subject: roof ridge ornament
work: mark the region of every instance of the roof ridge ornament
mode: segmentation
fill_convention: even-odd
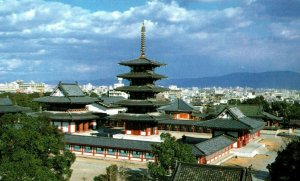
[[[144,23],[144,21],[143,21],[141,29],[141,53],[140,58],[145,58],[145,35],[146,29]]]

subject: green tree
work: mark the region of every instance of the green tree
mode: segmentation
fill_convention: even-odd
[[[267,167],[269,170],[271,180],[278,181],[276,180],[281,181],[298,180],[300,177],[300,171],[299,173],[300,167],[300,143],[299,139],[291,142],[290,142],[284,150],[278,152],[278,155],[273,163],[268,165]]]
[[[75,159],[75,155],[68,151],[64,151],[63,135],[55,127],[51,126],[49,120],[43,117],[32,117],[21,114],[14,115],[10,114],[0,117],[0,175],[3,180],[12,181],[25,180],[41,180],[39,181],[48,180],[56,181],[67,180],[71,176],[72,170],[69,168]]]
[[[194,155],[192,153],[192,148],[190,145],[184,144],[178,141],[176,141],[176,138],[172,136],[168,133],[162,133],[160,138],[164,141],[163,142],[159,144],[153,145],[153,153],[156,157],[157,158],[156,162],[152,163],[148,163],[148,167],[150,174],[152,178],[157,178],[161,180],[165,180],[167,175],[171,174],[170,172],[174,170],[176,165],[176,161],[178,161],[190,163],[196,163],[196,159]]]
[[[89,96],[92,97],[96,97],[96,98],[100,96],[96,93],[95,92],[91,92]]]
[[[293,119],[300,119],[300,105],[298,104],[294,104],[293,106],[292,104],[290,118]]]
[[[94,181],[117,181],[119,171],[118,173],[118,166],[115,164],[114,164],[110,165],[110,166],[106,168],[106,174],[104,174],[94,177]]]
[[[7,96],[11,99],[13,103],[17,105],[31,108],[34,111],[38,111],[40,106],[40,104],[32,101],[34,98],[37,98],[43,95],[40,94],[38,93],[27,94],[23,93],[3,93],[5,94],[0,94],[0,97],[7,97]]]

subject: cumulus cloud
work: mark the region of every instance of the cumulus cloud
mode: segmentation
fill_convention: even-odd
[[[23,62],[21,60],[17,59],[12,59],[10,60],[1,60],[0,63],[0,70],[6,71],[10,71],[18,68],[22,66]]]
[[[40,73],[46,81],[51,78],[58,80],[63,77],[95,79],[105,77],[115,77],[120,71],[117,61],[135,58],[139,55],[140,27],[143,20],[146,26],[146,54],[170,65],[164,69],[170,78],[178,76],[177,72],[182,68],[189,70],[179,75],[184,77],[207,76],[216,73],[222,74],[237,71],[236,67],[243,67],[243,70],[250,70],[257,71],[263,69],[258,67],[258,62],[261,67],[276,68],[281,67],[291,70],[297,70],[296,66],[300,67],[295,60],[298,55],[291,53],[299,42],[300,27],[296,17],[296,8],[300,4],[295,0],[290,1],[282,8],[283,0],[276,1],[264,0],[259,1],[251,0],[245,0],[238,3],[231,3],[234,1],[214,0],[194,0],[190,1],[158,0],[147,1],[144,5],[132,7],[122,11],[108,11],[102,10],[94,11],[58,2],[52,2],[40,0],[21,0],[17,1],[3,0],[0,4],[0,71],[8,76],[10,71],[18,71],[24,74],[31,72]],[[190,8],[184,3],[196,3],[213,5],[218,2],[219,8]],[[292,6],[292,12],[286,12],[287,6]],[[186,61],[186,65],[182,65],[182,61]],[[292,46],[288,41],[293,41]]]
[[[300,22],[299,20],[297,21],[292,21],[288,23],[272,23],[270,26],[272,31],[275,36],[285,39],[295,40],[296,39],[300,39]]]
[[[97,70],[97,67],[89,65],[83,64],[76,64],[74,65],[69,68],[67,66],[67,70],[72,71],[76,73],[88,73],[93,72]]]

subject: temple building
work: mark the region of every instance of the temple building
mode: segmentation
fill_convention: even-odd
[[[155,68],[166,65],[165,64],[155,61],[146,58],[145,53],[145,28],[144,23],[141,29],[141,56],[137,59],[127,61],[123,61],[118,64],[129,67],[131,72],[127,73],[118,75],[117,77],[129,80],[129,85],[116,88],[115,90],[125,92],[129,94],[129,99],[124,100],[117,102],[117,104],[128,109],[126,112],[111,116],[110,115],[110,120],[115,121],[120,121],[124,122],[125,126],[125,135],[136,135],[143,136],[158,135],[158,126],[157,128],[158,121],[162,119],[161,113],[157,112],[157,108],[161,106],[166,104],[166,101],[156,99],[156,94],[164,91],[168,89],[166,89],[155,85],[155,81],[165,78],[165,76],[155,73]]]
[[[53,91],[50,96],[47,96],[39,98],[35,98],[33,101],[37,102],[42,103],[44,111],[42,113],[51,119],[54,126],[56,126],[63,132],[71,133],[88,131],[96,128],[96,121],[98,117],[87,110],[86,105],[96,102],[99,99],[86,96],[79,87],[77,83],[64,83],[60,82]]]
[[[177,98],[171,102],[171,104],[160,107],[158,110],[163,112],[168,115],[173,119],[178,120],[193,120],[197,118],[192,114],[194,113],[197,109],[192,105],[186,102],[179,98]]]
[[[237,143],[233,145],[233,147],[238,148],[242,147],[249,143],[249,142],[255,138],[260,136],[260,130],[264,128],[265,124],[265,122],[250,118],[245,116],[238,108],[234,107],[230,108],[226,107],[223,111],[221,111],[217,117],[217,118],[206,121],[198,122],[196,126],[200,126],[204,128],[208,128],[212,130],[212,137],[216,137],[223,134],[231,136],[237,139]]]
[[[87,136],[77,135],[65,134],[64,138],[66,145],[65,149],[68,150],[77,155],[84,156],[91,156],[95,158],[107,158],[112,159],[125,160],[139,162],[149,162],[147,161],[153,162],[155,159],[155,157],[152,153],[152,145],[158,142],[143,141],[120,139],[116,139],[109,137],[103,137]]]
[[[97,127],[105,126],[112,127],[114,126],[119,127],[123,127],[124,125],[125,124],[121,121],[112,122],[107,119],[108,116],[115,115],[124,112],[126,112],[127,109],[118,105],[115,104],[115,103],[125,99],[125,98],[121,96],[118,96],[112,97],[103,96],[98,99],[100,100],[96,102],[88,105],[86,106],[89,111],[93,112],[93,114],[98,115],[100,119],[99,119],[97,123]]]
[[[5,97],[7,98],[0,98],[0,116],[5,115],[3,114],[14,113],[22,113],[30,111],[31,109],[29,108],[16,105],[15,106],[9,97]]]
[[[168,105],[163,106],[157,109],[159,111],[167,115],[167,119],[159,121],[158,125],[158,129],[161,130],[171,131],[186,132],[209,132],[209,130],[200,129],[196,130],[195,124],[201,120],[194,114],[198,113],[199,115],[199,111],[192,105],[186,102],[179,98],[176,98]]]

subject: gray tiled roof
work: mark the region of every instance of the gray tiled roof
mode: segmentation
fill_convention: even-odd
[[[197,144],[195,144],[195,147],[207,156],[212,154],[224,148],[229,146],[235,142],[237,141],[235,139],[225,135],[220,135],[220,136],[209,139],[203,142],[201,142]]]
[[[238,120],[249,126],[249,128],[250,126],[252,130],[261,129],[265,126],[266,123],[262,121],[256,120],[258,119],[253,119],[248,117],[245,117],[241,118]]]
[[[57,113],[51,112],[45,112],[41,113],[53,120],[70,121],[75,121],[90,120],[94,120],[99,118],[98,116],[93,114],[89,112],[83,113],[75,113],[61,112]]]
[[[194,106],[191,105],[187,103],[181,99],[176,98],[178,99],[176,99],[169,104],[170,105],[163,106],[157,109],[159,110],[171,112],[191,112],[195,110]]]
[[[58,89],[60,89],[63,93],[68,94],[64,96],[85,96],[83,92],[80,88],[77,83],[61,83],[61,81],[58,85]]]
[[[65,95],[63,96],[51,96],[47,96],[33,99],[33,101],[37,102],[46,103],[53,103],[72,104],[87,104],[92,103],[98,101],[98,98],[97,98],[86,96],[85,95],[77,84],[78,83],[70,83],[72,84],[63,83],[59,82],[59,83],[55,89],[54,89],[53,93],[58,89]]]
[[[0,106],[8,106],[13,105],[13,104],[10,98],[6,97],[8,98],[0,98]]]
[[[86,96],[80,97],[68,97],[50,96],[44,96],[46,97],[35,98],[32,100],[36,102],[47,103],[58,103],[69,104],[73,103],[82,104],[86,104],[95,102],[99,99],[95,98]]]
[[[159,106],[165,105],[169,102],[157,100],[155,99],[139,100],[129,99],[125,99],[127,100],[123,100],[116,103],[117,104],[123,106],[154,106],[158,107]]]
[[[116,88],[115,90],[129,92],[161,92],[169,90],[166,88],[153,85],[145,85],[143,86],[125,86]]]
[[[201,121],[189,120],[181,120],[169,119],[165,119],[167,120],[162,120],[157,123],[161,124],[174,125],[189,125],[187,126],[197,125],[198,122],[202,122]]]
[[[110,97],[104,96],[99,98],[101,99],[99,100],[102,100],[102,103],[107,105],[111,105],[114,104],[119,101],[126,99],[127,98],[125,98],[121,96],[116,96]]]
[[[0,112],[1,114],[8,113],[14,113],[27,112],[31,110],[30,108],[26,107],[25,107],[14,105],[13,104],[10,98],[6,97],[8,98],[0,98]]]
[[[132,140],[120,139],[116,139],[108,137],[103,137],[87,136],[83,136],[66,134],[65,133],[64,140],[67,144],[74,144],[92,146],[102,147],[113,148],[118,148],[130,150],[143,151],[152,151],[152,149],[151,145],[155,144],[159,144],[156,142],[140,141]]]
[[[143,114],[120,113],[118,114],[109,116],[109,119],[114,120],[132,121],[143,122],[157,122],[157,121],[165,119],[166,118],[162,115],[157,115]]]
[[[247,117],[236,107],[232,107],[228,109],[234,116],[238,119],[245,117]]]
[[[128,72],[130,73],[126,73],[118,75],[117,76],[117,77],[129,79],[134,78],[145,78],[158,79],[167,78],[166,76],[154,73],[155,72]]]
[[[16,105],[13,105],[9,106],[0,106],[0,113],[17,113],[26,112],[30,112],[31,110],[30,108],[18,106]]]
[[[145,58],[140,58],[136,59],[127,61],[123,61],[118,64],[128,66],[145,65],[150,65],[156,67],[162,66],[166,65],[166,64],[155,61]]]
[[[202,121],[197,123],[197,127],[198,126],[209,128],[221,129],[234,130],[247,130],[252,129],[247,125],[245,124],[240,122],[240,121],[232,119],[211,119],[213,120]]]
[[[225,111],[232,116],[232,119],[225,119],[219,118],[206,121],[203,122],[202,126],[205,126],[211,128],[223,128],[228,129],[231,127],[236,129],[240,129],[252,131],[262,129],[265,125],[265,123],[264,122],[257,119],[250,118],[245,116],[237,107],[230,107],[232,108],[225,107],[219,114],[219,115],[223,112]]]
[[[251,174],[247,168],[239,167],[224,166],[214,165],[200,164],[202,165],[196,164],[192,164],[179,162],[177,166],[171,179],[173,181],[252,181],[252,179]]]
[[[282,118],[281,118],[266,112],[262,112],[262,113],[266,118],[274,120],[281,121],[284,119]]]

